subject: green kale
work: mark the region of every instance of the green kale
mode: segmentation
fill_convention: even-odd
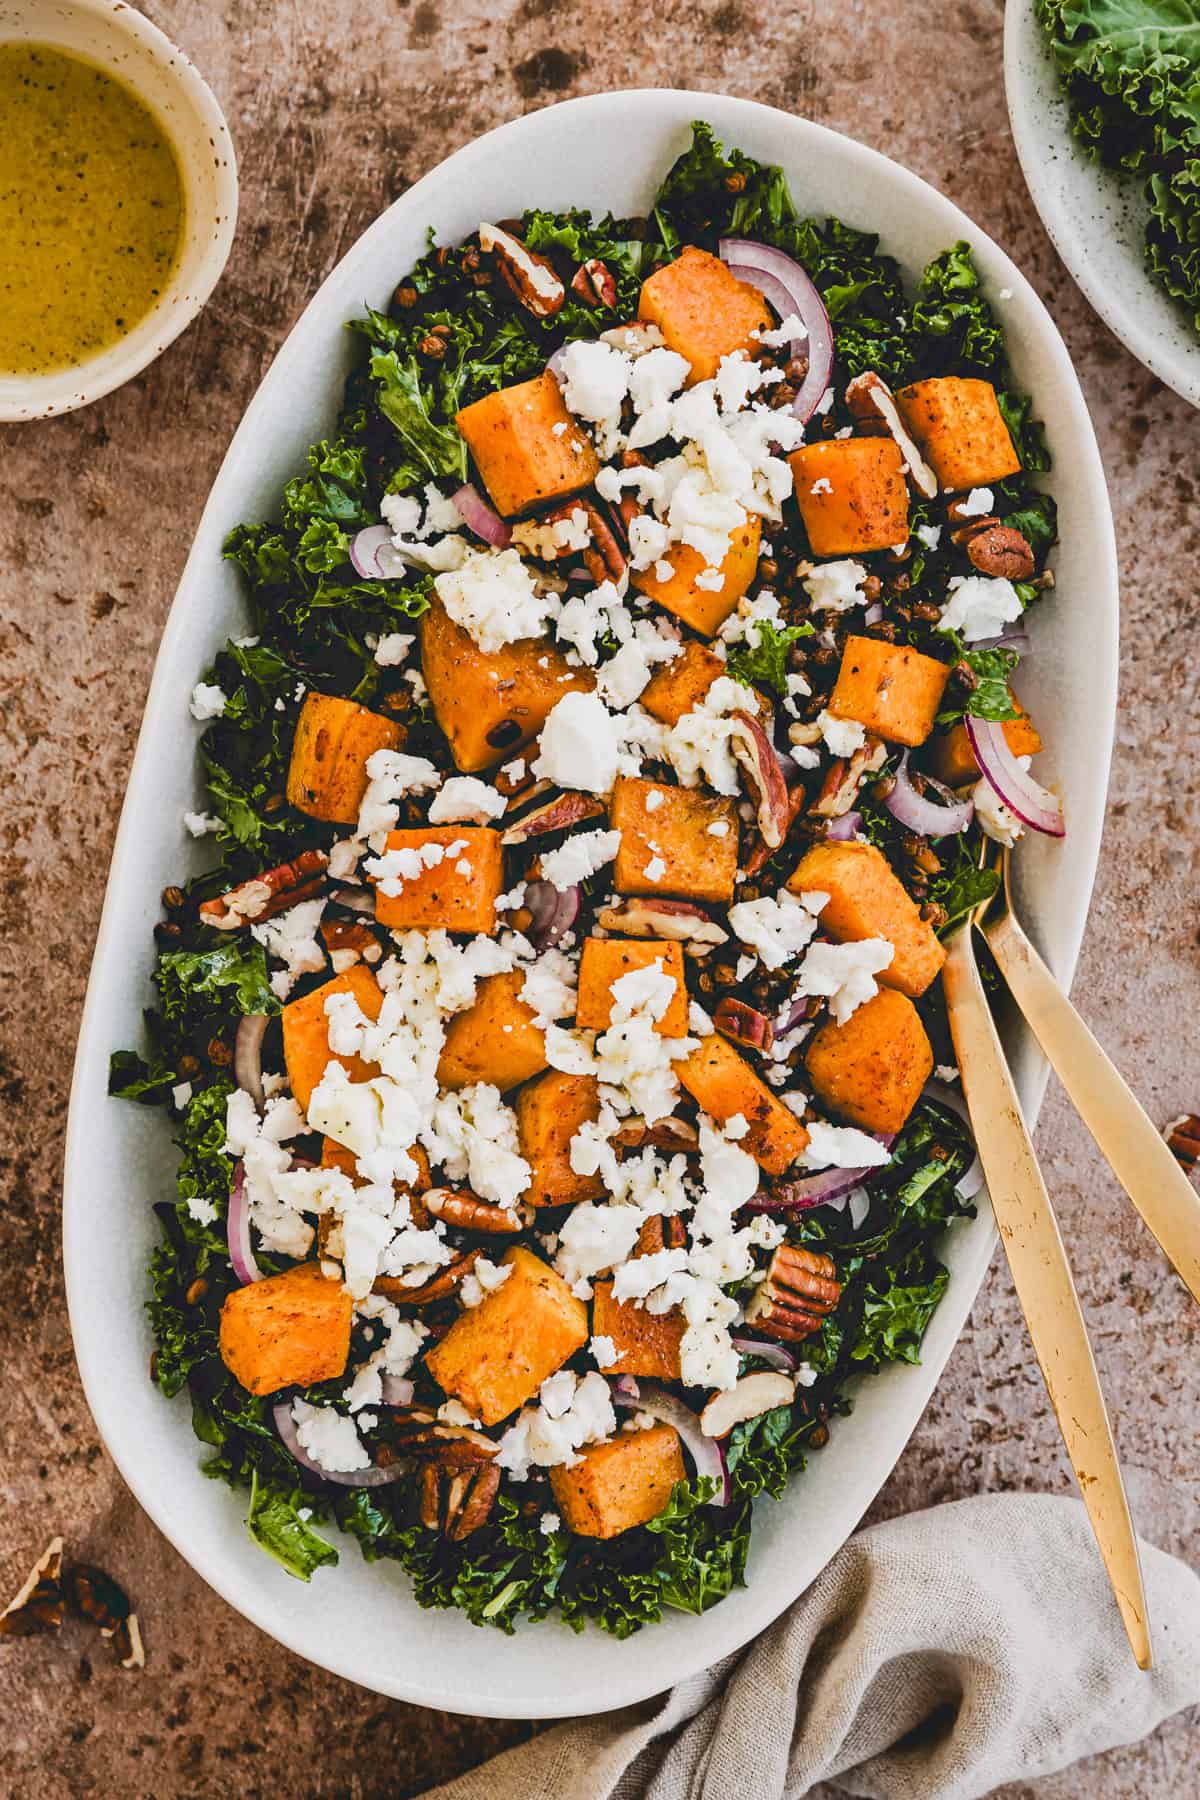
[[[1057,540],[1057,504],[1052,496],[1024,487],[1017,496],[1017,503],[1010,510],[1001,504],[1003,493],[997,502],[1003,524],[1020,532],[1024,537],[1037,557],[1042,557]]]
[[[167,952],[160,955],[154,976],[162,1015],[168,1022],[182,1018],[231,1011],[239,1015],[278,1013],[282,1008],[270,986],[265,950],[260,943],[240,939],[220,944],[211,950]]]
[[[941,374],[949,367],[989,379],[1004,362],[1004,334],[982,290],[970,246],[962,240],[926,265],[912,310],[912,327],[923,338],[922,365],[928,372]]]
[[[937,725],[944,727],[956,723],[966,715],[997,722],[1019,717],[1019,709],[1014,705],[1010,689],[1011,678],[1020,660],[1019,654],[1011,648],[1001,647],[969,649],[962,647],[959,658],[976,676],[976,686],[963,695],[962,705],[948,707],[937,715]]]
[[[1032,417],[1032,400],[1030,396],[1013,391],[997,391],[997,403],[1024,471],[1028,473],[1043,473],[1051,468],[1051,456],[1046,443],[1044,424]]]
[[[250,1537],[294,1577],[307,1582],[319,1567],[336,1565],[339,1559],[337,1550],[313,1529],[307,1519],[301,1517],[301,1506],[311,1512],[311,1503],[299,1487],[288,1488],[261,1479],[257,1469],[252,1471],[247,1526]]]
[[[145,1059],[132,1051],[118,1050],[110,1056],[107,1092],[110,1096],[132,1100],[144,1105],[158,1105],[166,1102],[173,1087],[179,1080],[177,1073],[155,1056]]]
[[[877,1366],[883,1362],[901,1360],[911,1363],[919,1363],[922,1337],[948,1283],[948,1272],[941,1266],[926,1280],[911,1286],[893,1284],[879,1291],[869,1284],[864,1293],[858,1338],[850,1353],[852,1362]]]
[[[980,868],[977,861],[979,840],[965,833],[938,841],[938,855],[943,865],[942,871],[930,881],[929,902],[941,907],[946,916],[939,930],[940,937],[949,934],[971,912],[997,891],[1001,879],[994,868]]]
[[[377,385],[377,405],[399,434],[408,457],[403,472],[410,477],[400,485],[431,477],[450,476],[460,483],[467,478],[467,446],[451,419],[439,424],[432,418],[425,384],[415,356],[403,360],[393,351],[375,353],[370,360],[370,374]]]
[[[748,637],[730,648],[727,660],[727,671],[730,676],[749,685],[771,688],[780,698],[787,696],[788,653],[792,645],[801,638],[813,635],[814,627],[808,622],[778,626],[769,621],[759,621],[753,626],[754,642]]]
[[[764,1491],[776,1499],[782,1496],[790,1475],[805,1466],[803,1444],[816,1422],[815,1418],[804,1418],[793,1405],[785,1405],[735,1426],[725,1445],[726,1466],[736,1498],[751,1499]]]

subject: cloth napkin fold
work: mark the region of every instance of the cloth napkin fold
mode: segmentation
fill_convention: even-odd
[[[964,1500],[876,1525],[853,1537],[795,1605],[744,1651],[648,1703],[561,1725],[429,1794],[426,1800],[797,1800],[821,1781],[866,1800],[972,1800],[1015,1778],[1031,1779],[1147,1734],[1173,1712],[1200,1701],[1200,1579],[1180,1561],[1143,1543],[1141,1550],[1155,1656],[1154,1671],[1141,1673],[1132,1659],[1082,1503],[1050,1496],[1002,1495]]]

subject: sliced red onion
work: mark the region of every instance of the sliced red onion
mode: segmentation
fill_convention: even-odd
[[[353,912],[374,915],[375,911],[375,903],[373,891],[362,888],[342,888],[335,891],[330,897],[333,902]]]
[[[384,572],[379,560],[379,552],[384,546],[391,547],[392,532],[386,524],[378,524],[360,530],[351,541],[349,547],[349,558],[356,571],[363,579],[376,580],[384,578]]]
[[[866,609],[864,615],[864,624],[873,625],[878,623],[884,618],[884,609],[881,601],[874,601]]]
[[[674,1427],[692,1459],[697,1477],[710,1477],[719,1484],[709,1504],[722,1507],[730,1503],[731,1487],[723,1453],[718,1442],[705,1436],[697,1416],[678,1398],[657,1382],[645,1381],[640,1384],[640,1398],[628,1399],[613,1386],[613,1400],[616,1405],[641,1411]]]
[[[834,1168],[780,1184],[769,1194],[764,1190],[754,1195],[742,1210],[748,1213],[777,1213],[812,1209],[843,1197],[876,1172],[876,1168]]]
[[[233,1067],[237,1085],[250,1094],[257,1108],[261,1111],[265,1101],[261,1061],[262,1044],[269,1021],[267,1015],[251,1014],[243,1016],[239,1023],[235,1037]]]
[[[1066,829],[1061,804],[1056,796],[1043,787],[1026,771],[1021,768],[1007,743],[1003,723],[985,720],[966,714],[964,721],[971,745],[983,776],[1003,803],[1025,826],[1056,838],[1064,838]]]
[[[285,1447],[297,1463],[322,1481],[341,1486],[357,1488],[374,1488],[390,1484],[410,1473],[408,1464],[402,1460],[382,1468],[375,1466],[366,1469],[351,1471],[331,1471],[324,1468],[307,1454],[300,1444],[296,1425],[292,1415],[292,1401],[282,1401],[273,1408],[273,1416],[276,1429]]]
[[[561,386],[564,380],[563,363],[570,344],[564,343],[551,355],[546,365],[547,371],[552,374]]]
[[[732,1332],[731,1341],[740,1354],[759,1358],[783,1374],[793,1374],[797,1365],[797,1359],[787,1347],[780,1343]]]
[[[452,497],[453,502],[469,529],[484,542],[497,549],[507,548],[511,541],[511,529],[473,484],[467,482]]]
[[[744,239],[721,239],[718,248],[721,257],[737,277],[755,285],[778,313],[782,322],[795,313],[805,327],[806,337],[792,341],[792,353],[808,355],[808,371],[791,409],[802,422],[808,422],[830,382],[834,365],[834,336],[823,298],[801,265],[778,249]]]
[[[560,890],[551,883],[543,880],[533,880],[526,884],[524,903],[532,915],[532,923],[525,934],[536,949],[543,950],[552,946],[573,926],[579,915],[581,900],[580,889],[575,886]]]
[[[619,1375],[611,1379],[614,1400],[622,1404],[638,1404],[640,1400],[640,1389],[638,1380],[631,1375]]]
[[[248,1197],[245,1190],[244,1164],[240,1158],[235,1167],[227,1214],[227,1241],[231,1263],[238,1280],[243,1286],[262,1280],[251,1245]]]
[[[1028,631],[1023,625],[1014,625],[1000,634],[974,641],[971,646],[972,650],[989,649],[1011,649],[1023,656],[1028,654],[1032,649],[1032,640]]]
[[[957,801],[945,787],[926,776],[927,785],[944,798],[946,803],[936,803],[917,791],[908,772],[909,751],[905,750],[895,772],[894,784],[885,801],[886,809],[907,829],[926,837],[938,838],[961,833],[969,827],[974,815],[974,800]]]
[[[871,1197],[866,1187],[859,1186],[847,1198],[846,1203],[849,1213],[852,1230],[859,1230],[869,1214],[871,1202]]]
[[[829,821],[826,830],[826,838],[836,841],[850,841],[858,835],[862,824],[862,814],[858,811],[850,811]]]
[[[405,1407],[412,1404],[415,1393],[415,1385],[411,1379],[391,1374],[383,1374],[381,1378],[381,1399],[383,1404],[388,1406]]]
[[[924,1095],[943,1105],[960,1117],[973,1133],[972,1123],[963,1095],[940,1080],[930,1079],[923,1090]],[[956,1184],[956,1191],[964,1200],[970,1200],[980,1191],[984,1182],[984,1174],[980,1159],[977,1153],[974,1160]]]

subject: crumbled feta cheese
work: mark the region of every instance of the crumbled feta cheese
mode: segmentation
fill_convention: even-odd
[[[428,820],[431,825],[467,821],[485,825],[506,811],[507,801],[493,786],[473,776],[454,776],[447,779],[435,796],[429,808]]]
[[[501,1440],[494,1463],[518,1482],[527,1479],[531,1467],[574,1466],[579,1460],[578,1452],[582,1445],[604,1441],[617,1429],[608,1382],[595,1370],[580,1378],[564,1368],[540,1384],[538,1405],[525,1407]]]
[[[943,528],[939,525],[919,524],[915,527],[914,534],[925,547],[931,551],[936,551],[940,543]]]
[[[559,700],[551,711],[542,730],[538,756],[533,765],[533,773],[564,788],[602,794],[611,791],[617,776],[621,740],[616,720],[596,694],[572,691]]]
[[[842,612],[865,603],[862,585],[867,577],[867,570],[862,563],[850,558],[814,565],[803,580],[813,609]]]
[[[775,897],[765,896],[755,901],[737,903],[729,909],[728,919],[730,926],[740,940],[751,947],[769,971],[783,967],[809,945],[817,929],[818,915],[829,896],[822,894],[805,893],[797,896],[781,888]]]
[[[624,1352],[618,1352],[611,1336],[605,1335],[595,1335],[590,1340],[589,1349],[593,1359],[601,1370],[615,1366]]]
[[[548,1510],[541,1514],[539,1522],[539,1530],[543,1536],[551,1536],[561,1528],[561,1518],[556,1512]]]
[[[993,491],[987,487],[973,487],[965,499],[960,499],[956,502],[954,510],[959,519],[984,516],[992,512],[994,501]]]
[[[988,837],[1008,848],[1013,848],[1024,830],[1023,824],[1001,798],[986,776],[976,783],[972,790],[975,807],[975,819]],[[1017,758],[1022,767],[1028,767],[1030,757]]]
[[[644,809],[648,814],[656,811],[662,806],[665,796],[661,789],[652,789],[646,795],[644,801]]]
[[[474,1083],[458,1091],[440,1094],[430,1128],[422,1135],[433,1160],[441,1162],[451,1181],[467,1180],[473,1192],[505,1208],[513,1208],[533,1177],[530,1166],[519,1153],[516,1116],[491,1083]]]
[[[353,1420],[329,1407],[315,1407],[298,1398],[292,1403],[292,1416],[300,1446],[315,1464],[330,1472],[352,1472],[370,1467],[371,1459],[360,1438]]]
[[[374,651],[374,660],[380,667],[392,667],[401,665],[406,659],[415,641],[414,635],[401,633],[389,633],[380,637]]]
[[[960,1078],[960,1072],[957,1066],[952,1064],[935,1065],[934,1074],[935,1078],[947,1084],[951,1084]]]
[[[542,637],[559,608],[558,597],[549,591],[539,595],[528,568],[514,548],[470,550],[459,568],[438,575],[433,585],[450,619],[468,632],[482,651],[492,654],[513,641]]]
[[[218,1216],[218,1208],[215,1202],[198,1196],[188,1197],[187,1208],[190,1216],[200,1225],[206,1227],[214,1223]]]
[[[389,749],[381,749],[372,753],[365,765],[368,782],[360,808],[356,831],[357,839],[366,839],[393,829],[398,822],[400,798],[439,786],[442,776],[429,759]]]
[[[193,718],[202,722],[221,716],[227,704],[227,697],[219,685],[200,682],[192,690],[189,709]]]
[[[486,1294],[494,1291],[504,1284],[513,1271],[513,1264],[497,1264],[484,1257],[479,1257],[459,1287],[459,1297],[464,1307],[473,1308],[481,1303]]]
[[[967,577],[953,576],[948,583],[950,599],[944,608],[937,628],[942,631],[957,631],[970,643],[1002,633],[1005,626],[1020,617],[1024,609],[1019,594],[1008,579],[975,575]]]
[[[822,710],[816,721],[826,745],[832,755],[839,758],[848,758],[864,746],[866,736],[865,729],[859,721],[838,718],[827,710]]]
[[[812,1119],[808,1125],[809,1139],[800,1159],[804,1167],[818,1169],[829,1167],[852,1168],[882,1167],[890,1161],[890,1151],[874,1137],[856,1128],[835,1126],[819,1119]]]
[[[689,1001],[688,1018],[688,1028],[690,1033],[699,1038],[705,1037],[713,1034],[715,1028],[710,1018],[701,1006],[695,1000]]]
[[[551,883],[560,891],[564,891],[586,880],[615,858],[620,848],[621,834],[619,830],[595,830],[571,835],[556,849],[545,853],[541,859],[542,878]]]
[[[188,1104],[192,1098],[193,1088],[190,1082],[184,1081],[172,1087],[172,1101],[177,1110],[182,1111]]]
[[[832,1019],[843,1025],[858,1006],[873,997],[878,990],[874,976],[891,965],[894,955],[894,946],[882,937],[837,944],[818,942],[810,946],[798,974],[797,994],[827,996]]]
[[[325,953],[317,938],[317,929],[326,905],[325,898],[320,898],[298,903],[277,916],[251,925],[251,935],[266,949],[268,956],[285,966],[271,978],[272,989],[284,999],[301,974],[318,972],[325,967]]]
[[[219,817],[209,814],[186,811],[183,815],[183,822],[191,837],[198,838],[219,832],[223,826],[223,822]]]
[[[602,341],[576,340],[567,345],[555,363],[556,374],[562,388],[564,404],[571,413],[593,426],[601,456],[606,459],[617,448],[622,404],[629,390],[633,362],[628,354]]]
[[[660,883],[666,872],[666,862],[661,856],[656,854],[647,863],[643,871],[644,878],[654,883]]]
[[[810,494],[814,496],[825,494],[831,494],[833,490],[832,482],[826,477],[820,477],[810,488]]]

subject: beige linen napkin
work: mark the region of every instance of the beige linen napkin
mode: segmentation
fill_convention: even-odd
[[[1172,1713],[1200,1700],[1200,1579],[1179,1561],[1143,1543],[1142,1553],[1156,1664],[1149,1674],[1135,1668],[1081,1503],[1047,1496],[1005,1495],[964,1500],[871,1527],[849,1541],[799,1602],[746,1650],[648,1703],[556,1727],[428,1795],[431,1800],[798,1800],[820,1781],[869,1800],[974,1800],[1009,1780],[1050,1773],[1098,1751],[1139,1739]],[[653,1627],[628,1652],[640,1655]]]

